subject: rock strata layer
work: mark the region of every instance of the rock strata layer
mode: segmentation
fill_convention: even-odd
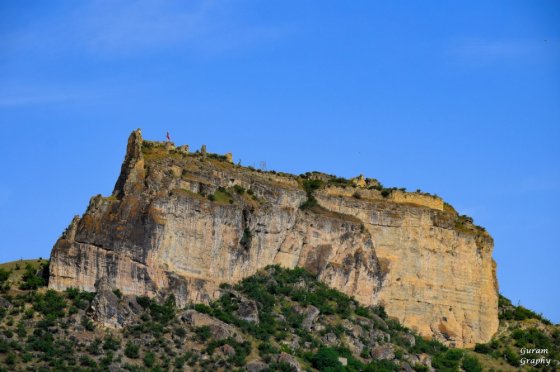
[[[231,159],[208,153],[191,153],[170,143],[144,141],[138,129],[131,134],[120,176],[110,197],[94,196],[83,216],[74,218],[52,250],[49,287],[58,290],[74,287],[96,292],[96,284],[108,282],[125,295],[174,296],[181,307],[192,302],[207,302],[220,295],[219,283],[235,283],[272,263],[291,268],[298,266],[307,269],[329,285],[355,298],[366,305],[383,305],[389,315],[426,336],[433,336],[451,345],[466,346],[489,341],[498,326],[498,301],[492,237],[461,216],[439,198],[416,193],[395,192],[388,194],[375,188],[366,189],[364,184],[321,187],[313,193],[314,207],[303,209],[299,208],[310,196],[303,186],[301,177],[258,171],[232,164]],[[252,318],[257,310],[249,303],[242,309]],[[109,294],[102,301],[112,300]]]

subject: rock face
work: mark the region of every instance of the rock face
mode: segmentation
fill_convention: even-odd
[[[74,218],[52,250],[49,287],[60,291],[71,286],[94,292],[96,283],[104,276],[125,295],[162,296],[173,293],[179,306],[194,302],[206,302],[219,296],[219,283],[234,283],[268,265],[275,264],[291,268],[297,266],[304,267],[329,285],[354,297],[365,305],[383,304],[388,314],[424,335],[433,336],[455,346],[470,346],[477,342],[487,342],[497,329],[497,285],[492,255],[493,241],[487,233],[462,217],[438,198],[414,193],[395,192],[388,195],[362,184],[324,187],[315,191],[314,198],[318,205],[306,210],[299,209],[309,196],[302,186],[302,179],[295,176],[262,172],[234,165],[222,157],[207,153],[180,151],[170,144],[144,141],[139,130],[130,135],[124,163],[112,197],[92,197],[84,216]]]

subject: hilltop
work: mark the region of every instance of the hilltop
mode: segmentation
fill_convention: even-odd
[[[145,141],[138,129],[130,135],[124,161],[112,196],[93,196],[85,213],[75,217],[52,249],[49,288],[61,291],[71,287],[95,293],[101,284],[116,289],[127,295],[163,298],[172,294],[180,308],[195,303],[210,303],[218,298],[221,283],[236,284],[267,266],[276,265],[287,268],[304,268],[326,284],[354,298],[365,306],[383,306],[388,314],[424,336],[436,338],[448,346],[470,346],[488,341],[498,328],[498,301],[495,263],[492,258],[493,240],[484,229],[473,224],[472,219],[460,215],[439,197],[424,193],[385,188],[376,179],[360,176],[349,180],[316,172],[299,175],[261,171],[234,164],[232,154],[211,154],[204,147],[192,153],[187,145],[177,146],[170,142]],[[117,312],[117,317],[101,320],[105,326],[120,328],[126,317]]]

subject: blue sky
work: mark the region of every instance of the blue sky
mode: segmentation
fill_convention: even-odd
[[[196,148],[205,143],[211,152],[231,152],[246,165],[267,164],[267,168],[296,173],[317,170],[348,177],[360,174],[380,179],[385,185],[425,190],[439,195],[493,234],[501,293],[560,323],[560,240],[558,232],[560,201],[560,3],[556,1],[405,1],[238,1],[28,1],[1,1],[0,6],[0,127],[2,170],[0,174],[0,261],[49,255],[51,247],[74,215],[83,213],[92,194],[110,194],[119,173],[128,134],[140,126],[146,138],[163,140],[168,130],[176,144],[187,143]]]

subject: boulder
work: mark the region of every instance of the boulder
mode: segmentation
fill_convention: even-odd
[[[0,309],[5,308],[3,309],[8,309],[12,307],[12,304],[8,300],[1,296],[0,297]]]
[[[102,276],[96,284],[96,294],[88,310],[88,314],[99,324],[105,327],[114,328],[121,328],[130,323],[134,314],[134,312],[129,308],[128,303],[121,301],[113,291],[115,289],[106,276]]]
[[[416,342],[416,339],[414,335],[408,333],[405,333],[401,334],[402,339],[409,345],[409,346],[414,347]]]
[[[320,313],[319,309],[312,305],[310,305],[304,308],[297,306],[296,307],[296,312],[297,310],[300,314],[304,315],[304,318],[301,325],[304,330],[310,331],[313,325],[313,324]]]
[[[299,363],[294,356],[291,355],[284,352],[281,352],[277,358],[277,363],[284,363],[290,365],[291,369],[292,372],[298,372],[302,371],[302,370]]]
[[[217,340],[223,340],[231,337],[235,338],[237,342],[242,342],[243,340],[236,328],[218,319],[192,309],[184,311],[180,318],[184,322],[196,328],[204,326],[208,326],[213,338]]]
[[[370,351],[370,354],[373,359],[380,360],[393,360],[395,357],[394,351],[392,345],[382,345],[378,346],[374,346]]]
[[[419,360],[419,364],[428,367],[429,370],[432,371],[434,370],[432,366],[432,359],[430,355],[425,353],[421,353],[423,354],[418,354],[417,356]]]
[[[282,341],[282,344],[285,345],[293,351],[297,350],[300,346],[300,337],[294,334],[291,340],[286,340]]]
[[[384,330],[388,330],[389,328],[386,322],[381,317],[376,314],[371,314],[372,319],[376,327]]]
[[[218,349],[223,355],[227,357],[231,357],[235,355],[236,353],[235,349],[230,345],[228,344],[227,344],[220,346]]]
[[[390,334],[378,329],[372,329],[369,334],[371,343],[374,344],[389,342],[391,341],[391,337]]]
[[[412,372],[416,371],[410,366],[410,364],[404,361],[399,361],[400,371],[408,372]]]
[[[337,343],[338,339],[336,335],[334,333],[330,332],[323,337],[323,341],[328,344],[332,345]]]
[[[236,313],[237,317],[243,320],[253,323],[258,324],[259,322],[259,315],[257,305],[255,301],[247,298],[243,296],[239,298],[238,309]]]
[[[349,336],[347,340],[347,346],[352,353],[356,355],[360,355],[364,347],[364,345],[362,341],[358,338],[353,337]]]
[[[245,367],[248,372],[259,372],[268,370],[268,366],[265,362],[255,360],[248,363],[247,363]]]

